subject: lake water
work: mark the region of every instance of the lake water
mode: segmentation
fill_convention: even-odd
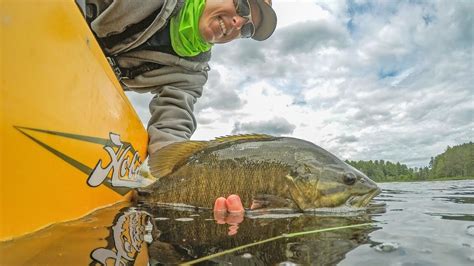
[[[398,265],[474,265],[474,180],[468,181],[421,182],[409,183],[386,183],[380,184],[383,191],[375,200],[387,203],[386,212],[380,215],[375,215],[371,218],[377,222],[380,229],[369,234],[370,239],[369,243],[361,245],[347,253],[340,265]],[[379,243],[396,243],[399,247],[389,252],[380,252],[373,245]]]
[[[374,203],[368,212],[345,214],[270,214],[260,213],[248,214],[244,217],[227,217],[225,221],[216,222],[212,212],[185,209],[132,206],[124,203],[102,209],[76,221],[54,225],[17,240],[0,243],[0,265],[36,264],[65,265],[105,264],[110,265],[139,265],[174,264],[183,263],[252,243],[255,245],[212,258],[199,264],[204,265],[379,265],[474,265],[474,180],[454,181],[401,183],[381,183],[382,193],[374,199]],[[369,225],[290,237],[275,237],[284,234],[327,228],[362,224]],[[260,245],[255,242],[275,238]]]

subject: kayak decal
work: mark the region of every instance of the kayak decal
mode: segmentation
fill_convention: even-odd
[[[142,162],[138,153],[131,144],[120,140],[120,135],[113,133],[109,133],[109,139],[60,132],[26,127],[13,126],[20,132],[39,145],[88,176],[86,183],[91,187],[96,187],[102,184],[108,187],[121,195],[125,195],[132,188],[143,186],[142,180],[144,179],[139,174],[139,168]],[[104,162],[100,159],[93,169],[88,166],[66,154],[56,149],[36,138],[27,131],[38,132],[87,142],[102,145],[109,157],[109,161],[105,167],[101,166]]]
[[[110,133],[109,136],[112,145],[107,144],[103,147],[108,153],[110,161],[106,167],[102,167],[102,160],[99,160],[89,177],[87,181],[88,185],[92,187],[96,187],[103,183],[110,173],[112,173],[111,181],[113,187],[137,187],[139,174],[138,173],[139,167],[141,163],[138,152],[134,152],[131,150],[132,146],[122,143],[118,134]],[[116,152],[114,146],[118,148]]]

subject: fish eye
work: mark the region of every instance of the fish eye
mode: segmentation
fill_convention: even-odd
[[[343,176],[343,182],[347,185],[354,185],[357,179],[355,175],[352,173],[345,173]]]

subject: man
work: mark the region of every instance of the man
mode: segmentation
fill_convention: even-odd
[[[148,124],[149,143],[147,152],[151,155],[159,149],[173,142],[188,140],[196,129],[196,121],[193,111],[196,100],[201,96],[203,87],[207,80],[208,63],[212,46],[218,43],[225,43],[241,38],[251,38],[261,41],[269,38],[275,29],[277,18],[271,6],[271,0],[145,0],[139,1],[87,0],[86,15],[91,27],[119,78],[124,89],[136,91],[141,93],[150,92],[155,95],[150,103],[151,118]],[[216,209],[240,210],[242,205],[235,207],[241,200],[233,196],[216,201]]]

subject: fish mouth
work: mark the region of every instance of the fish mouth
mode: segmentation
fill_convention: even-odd
[[[362,207],[366,207],[372,199],[376,196],[381,193],[381,189],[379,188],[377,188],[368,193],[363,195],[355,195],[348,199],[347,204],[353,207],[357,207],[358,208]]]

